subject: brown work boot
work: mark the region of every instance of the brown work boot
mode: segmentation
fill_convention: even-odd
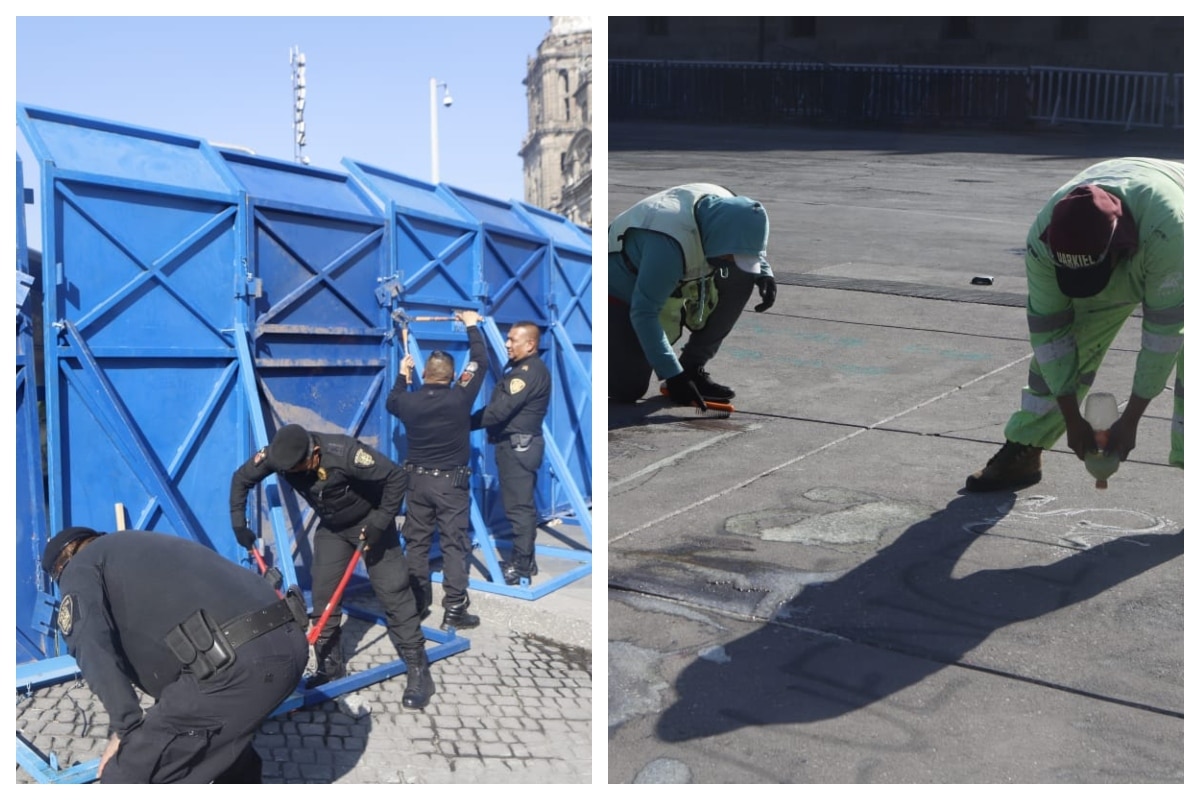
[[[970,492],[985,492],[1023,488],[1036,484],[1041,480],[1041,458],[1042,448],[1010,441],[1006,441],[1002,447],[987,463],[985,468],[970,475],[966,480],[965,491]]]

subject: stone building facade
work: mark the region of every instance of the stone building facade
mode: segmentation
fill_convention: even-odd
[[[524,165],[525,202],[559,214],[580,225],[591,227],[591,68],[591,21],[589,17],[552,16],[550,31],[540,44],[536,56],[528,59],[526,85],[528,108],[528,130],[518,154]]]
[[[1037,66],[1109,70],[1183,73],[1184,17],[758,17],[609,17],[609,58],[777,62],[819,62],[839,64],[872,64],[1022,67]]]

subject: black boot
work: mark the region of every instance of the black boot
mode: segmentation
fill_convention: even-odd
[[[684,366],[684,373],[693,383],[706,401],[727,402],[735,397],[735,391],[729,387],[719,384],[712,380],[706,369],[701,366]]]
[[[430,670],[430,666],[424,645],[414,648],[407,648],[401,651],[401,656],[405,661],[407,669],[407,684],[402,696],[402,706],[408,709],[417,710],[425,708],[429,702],[436,689]]]
[[[510,562],[503,565],[502,570],[503,577],[507,585],[518,585],[522,578],[531,580],[533,576],[538,574],[538,567],[535,559],[530,558],[527,566],[523,567],[519,566],[516,562]]]
[[[1042,448],[1018,443],[1006,440],[1001,449],[989,460],[984,468],[966,478],[965,491],[972,492],[1010,491],[1034,485],[1042,480],[1041,461]]]
[[[340,644],[340,627],[333,629],[332,633],[322,633],[322,637],[316,643],[314,647],[317,660],[317,670],[306,680],[305,689],[311,689],[345,676],[345,665]]]
[[[464,596],[463,600],[457,603],[445,606],[441,629],[445,631],[449,628],[468,629],[477,627],[480,623],[480,616],[468,613],[470,598]]]

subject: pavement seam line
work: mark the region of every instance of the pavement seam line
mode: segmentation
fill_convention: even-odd
[[[747,486],[758,480],[853,438],[946,397],[1025,361],[1031,359],[1032,354],[1028,354],[904,410],[838,438],[815,449],[801,454],[720,491],[649,521],[610,538],[610,543],[615,542],[713,501]]]

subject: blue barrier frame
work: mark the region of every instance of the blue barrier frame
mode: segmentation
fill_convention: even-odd
[[[347,191],[373,208],[361,211],[353,202],[326,207],[316,176],[339,182],[346,176],[237,153],[192,137],[18,104],[18,122],[39,161],[46,198],[41,211],[46,239],[44,278],[47,380],[58,382],[47,398],[47,416],[63,426],[79,412],[87,422],[84,434],[101,440],[131,473],[113,494],[146,492],[130,510],[139,529],[163,522],[171,533],[202,543],[255,571],[256,565],[214,524],[212,503],[188,505],[193,478],[187,463],[212,458],[204,446],[207,425],[217,424],[259,447],[267,443],[266,412],[258,390],[266,377],[256,366],[259,323],[245,313],[260,282],[254,235],[260,210],[363,223],[377,211],[385,218],[379,232],[356,247],[371,247],[383,236],[387,257],[374,298],[384,310],[407,300],[423,306],[492,307],[506,320],[528,308],[550,334],[551,346],[576,383],[588,374],[555,313],[560,302],[572,318],[566,325],[590,325],[583,298],[562,295],[591,282],[579,254],[590,250],[590,235],[544,211],[392,175],[382,177],[420,189],[412,207],[380,194],[366,168],[347,161]],[[159,410],[130,393],[121,369],[179,357],[171,341],[137,336],[117,341],[95,334],[139,292],[155,292],[153,311],[171,317],[171,298],[182,304],[202,339],[174,363],[203,374],[192,417],[164,443],[157,440],[165,429],[138,427]],[[537,544],[537,555],[570,559],[577,566],[564,575],[539,577],[536,587],[504,585],[492,525],[503,530],[504,519],[484,520],[497,506],[472,502],[473,541],[492,581],[471,580],[474,588],[532,601],[591,573],[591,514],[561,448],[545,425],[552,520],[578,527],[588,549]],[[296,583],[301,534],[313,515],[295,507],[275,476],[261,485],[260,520],[268,516],[275,539],[274,561],[287,583]],[[55,469],[68,433],[52,422],[48,521],[62,527],[84,507],[89,517],[104,509],[74,505],[74,485],[88,474]],[[398,363],[394,329],[384,316],[354,333],[383,336],[382,355],[367,360],[383,368],[371,381],[346,432],[358,435],[370,403],[381,399]],[[405,672],[402,659],[288,700],[303,705]],[[18,735],[18,763],[50,782],[86,782],[87,769],[59,770],[52,753],[44,762]],[[55,656],[18,668],[17,685],[79,674],[69,657]],[[428,264],[427,272],[444,272],[430,290],[405,297],[399,253]],[[465,650],[471,643],[451,631],[425,630],[432,661]],[[36,629],[56,644],[53,594],[36,598]],[[206,247],[201,283],[177,285],[172,272]],[[134,210],[183,211],[153,244],[141,235],[163,217],[134,217]],[[120,256],[113,282],[89,282],[88,277],[110,278],[103,269],[91,269],[91,245]],[[591,444],[572,432],[569,455],[590,472]],[[301,191],[263,192],[257,180],[266,174],[280,175]],[[556,276],[558,246],[567,247],[570,275]],[[476,432],[474,458],[486,464],[483,432]],[[491,351],[503,353],[499,333],[488,319]],[[358,619],[379,617],[345,603],[345,611]],[[488,268],[498,283],[494,299],[483,275]],[[559,518],[560,488],[567,493],[569,510]],[[339,265],[358,253],[349,249],[332,264]],[[179,396],[193,389],[182,381],[173,388]],[[403,229],[407,250],[392,242]],[[585,409],[591,396],[569,401]],[[473,498],[479,499],[482,482],[473,485]],[[323,270],[309,284],[328,280]],[[196,333],[180,328],[188,343]],[[24,196],[18,177],[18,210]],[[569,407],[572,421],[582,411]]]

